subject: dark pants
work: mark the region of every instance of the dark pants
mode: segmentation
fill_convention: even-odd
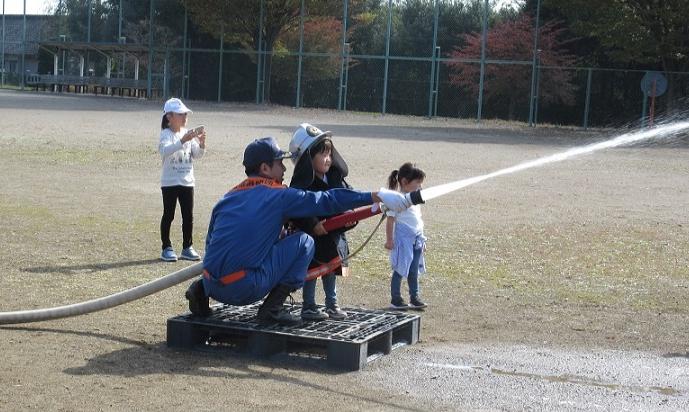
[[[233,305],[248,305],[262,299],[278,285],[284,285],[293,290],[299,289],[303,286],[308,267],[313,257],[315,249],[313,238],[302,232],[298,232],[275,243],[270,252],[258,268],[247,270],[244,277],[233,283],[225,285],[214,279],[204,279],[204,288],[207,295],[220,302]]]
[[[170,186],[168,187],[161,187],[163,202],[163,215],[161,219],[160,226],[162,249],[172,246],[170,239],[170,228],[175,216],[176,204],[179,201],[181,211],[182,219],[183,249],[192,246],[193,216],[194,192],[194,187],[180,186]]]

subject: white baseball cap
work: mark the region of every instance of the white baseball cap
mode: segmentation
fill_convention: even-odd
[[[166,113],[177,113],[181,114],[186,113],[191,113],[192,111],[178,98],[170,98],[165,102],[163,112]]]

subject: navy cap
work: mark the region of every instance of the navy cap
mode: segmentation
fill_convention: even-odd
[[[255,140],[247,146],[244,152],[243,165],[248,168],[251,167],[258,166],[262,163],[266,163],[271,164],[275,160],[287,158],[291,157],[291,153],[281,150],[278,145],[276,140],[272,137],[265,137],[260,139]]]

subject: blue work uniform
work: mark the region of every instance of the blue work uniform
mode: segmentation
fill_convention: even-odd
[[[209,225],[203,262],[204,270],[204,288],[207,295],[220,302],[235,305],[247,305],[262,299],[278,284],[286,285],[295,290],[302,287],[308,266],[314,254],[314,240],[302,231],[280,239],[284,223],[291,218],[332,215],[373,203],[371,193],[344,189],[332,189],[327,191],[315,192],[286,187],[272,179],[257,177],[250,177],[225,195],[214,207]]]

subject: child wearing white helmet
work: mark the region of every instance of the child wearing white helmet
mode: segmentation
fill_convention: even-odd
[[[344,179],[348,174],[348,166],[332,144],[332,133],[328,131],[324,132],[311,124],[302,123],[293,135],[289,147],[295,167],[290,187],[312,191],[323,191],[334,188],[352,188]],[[292,224],[312,236],[315,242],[315,255],[308,268],[318,267],[338,257],[344,259],[349,255],[348,243],[344,232],[354,226],[326,233],[321,222],[326,216],[314,217],[292,220]],[[336,275],[347,275],[347,262],[343,261],[342,266],[335,271],[322,277],[323,287],[325,294],[325,312],[316,305],[315,294],[317,279],[306,281],[303,287],[303,303],[301,315],[303,320],[321,320],[329,318],[337,320],[345,319],[348,315],[338,306],[336,290]]]

